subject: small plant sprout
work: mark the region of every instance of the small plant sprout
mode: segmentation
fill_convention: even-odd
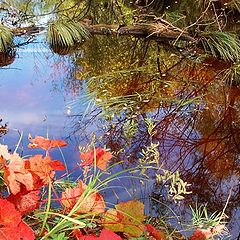
[[[227,223],[223,220],[227,217],[224,213],[224,211],[220,212],[215,212],[211,214],[208,213],[207,207],[202,205],[198,206],[196,205],[195,209],[190,206],[191,211],[192,215],[192,224],[190,225],[195,226],[195,232],[194,230],[192,237],[189,239],[192,240],[197,239],[196,236],[205,236],[205,239],[213,239],[213,237],[217,235],[219,238],[217,239],[226,239],[226,237],[229,237],[229,232],[225,225]]]

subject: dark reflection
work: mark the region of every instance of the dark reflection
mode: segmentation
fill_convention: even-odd
[[[4,135],[8,132],[8,127],[6,123],[5,122],[4,124],[2,119],[0,119],[0,137]]]
[[[14,49],[10,49],[6,52],[0,52],[0,67],[6,66],[11,64],[14,62],[16,55],[16,51]]]
[[[185,205],[206,204],[210,212],[222,210],[227,203],[226,213],[232,220],[233,228],[239,227],[235,220],[239,217],[236,212],[239,205],[239,181],[240,177],[239,158],[240,150],[239,105],[240,91],[237,86],[237,75],[229,74],[235,66],[225,62],[199,56],[193,56],[186,53],[180,54],[174,49],[163,48],[158,43],[135,39],[117,39],[99,37],[93,39],[85,45],[83,57],[77,59],[77,63],[81,66],[81,70],[78,74],[79,79],[88,79],[86,83],[86,91],[95,103],[86,111],[72,116],[74,133],[82,140],[89,141],[87,133],[92,124],[96,125],[96,132],[100,137],[99,144],[105,145],[115,152],[116,161],[124,160],[126,164],[138,164],[141,150],[153,143],[159,143],[160,163],[167,169],[173,171],[179,170],[183,179],[191,184],[192,195],[185,195]],[[156,189],[153,189],[153,197],[165,201],[160,187],[156,184]],[[153,127],[150,135],[149,127]],[[235,230],[234,237],[238,234]]]
[[[50,46],[51,50],[55,53],[59,54],[60,55],[65,55],[72,54],[77,51],[81,49],[79,48],[82,47],[78,44],[74,46],[65,47],[54,45],[56,46]]]

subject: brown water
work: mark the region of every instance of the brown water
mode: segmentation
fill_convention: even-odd
[[[155,214],[166,214],[165,204],[179,209],[175,212],[188,220],[189,216],[188,204],[206,204],[209,212],[221,210],[227,205],[226,211],[229,223],[228,227],[233,235],[230,239],[236,239],[240,232],[239,183],[240,126],[239,109],[240,89],[237,85],[237,78],[231,79],[231,75],[226,75],[227,64],[209,58],[204,60],[184,52],[184,59],[170,49],[163,48],[155,42],[148,42],[131,39],[101,38],[91,40],[83,45],[81,51],[65,57],[52,53],[42,42],[29,44],[18,50],[15,60],[12,64],[0,69],[0,105],[2,124],[7,123],[9,130],[7,134],[1,137],[1,143],[8,144],[13,150],[19,137],[19,132],[24,132],[22,145],[26,146],[28,132],[32,135],[39,135],[67,139],[70,146],[64,150],[64,155],[70,166],[74,167],[78,161],[78,145],[84,145],[90,142],[93,131],[95,133],[97,146],[106,146],[116,153],[114,161],[125,161],[123,167],[136,166],[140,157],[141,150],[152,143],[159,144],[158,148],[160,155],[159,163],[166,169],[173,171],[179,170],[183,180],[191,184],[192,194],[186,195],[184,200],[178,206],[166,199],[162,187],[151,180],[149,188],[143,195],[141,185],[135,187],[143,199],[149,199],[149,194],[158,201],[149,201],[149,206],[153,206]],[[154,126],[151,136],[148,131],[147,118],[151,118]],[[61,154],[56,151],[54,156],[61,158]],[[30,151],[24,148],[23,152],[27,155]],[[85,78],[96,77],[86,82]],[[128,198],[123,193],[121,198]]]

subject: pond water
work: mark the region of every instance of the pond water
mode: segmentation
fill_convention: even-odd
[[[0,141],[14,149],[22,132],[23,136],[20,148],[24,155],[33,154],[32,150],[27,148],[28,134],[46,136],[55,139],[66,139],[70,145],[63,149],[63,155],[68,164],[69,169],[74,168],[79,161],[79,145],[85,146],[95,137],[96,146],[105,146],[115,153],[114,162],[123,161],[121,168],[139,165],[138,159],[142,159],[141,150],[154,143],[159,152],[159,165],[172,172],[179,170],[183,180],[191,184],[192,194],[187,194],[182,202],[176,204],[168,199],[164,193],[164,187],[158,184],[151,178],[147,190],[140,185],[132,187],[133,195],[141,194],[141,198],[148,199],[150,194],[155,201],[148,201],[149,211],[155,214],[166,214],[165,204],[177,208],[176,214],[189,218],[189,205],[206,204],[209,212],[226,209],[228,227],[232,235],[231,239],[237,239],[240,233],[239,180],[240,127],[239,108],[240,89],[236,86],[229,86],[229,75],[223,74],[223,70],[229,67],[224,63],[209,59],[202,61],[195,56],[181,57],[176,53],[161,47],[158,43],[135,40],[130,38],[124,39],[100,37],[91,40],[83,45],[81,49],[69,55],[61,56],[52,52],[44,43],[43,38],[39,37],[34,42],[19,48],[13,63],[0,69],[0,114],[3,124],[7,123],[9,131],[1,137]],[[55,159],[62,159],[62,153],[57,150],[53,152]],[[120,192],[121,201],[127,200],[128,194]],[[116,201],[111,194],[110,201]],[[147,160],[153,161],[154,155]],[[76,173],[73,177],[77,177],[80,173]],[[122,184],[128,184],[125,180]]]

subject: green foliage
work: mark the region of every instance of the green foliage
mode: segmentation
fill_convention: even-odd
[[[202,34],[202,36],[201,41],[206,52],[211,54],[215,57],[219,57],[226,61],[230,61],[235,62],[240,60],[240,40],[234,35],[230,33],[226,32],[209,32]]]
[[[239,86],[240,82],[240,65],[239,63],[235,63],[237,64],[234,64],[229,68],[224,71],[223,76],[224,76],[223,78],[228,85],[231,86]]]
[[[124,136],[129,139],[133,138],[134,136],[137,132],[137,128],[138,124],[137,123],[134,119],[129,119],[131,120],[127,120],[124,124],[123,126]]]
[[[4,26],[1,23],[0,25],[0,52],[6,52],[12,47],[13,41],[13,36],[12,32],[8,27]]]
[[[50,239],[59,240],[65,240],[69,239],[65,234],[63,231],[62,233],[54,234],[52,235]]]
[[[209,215],[208,211],[206,206],[202,206],[204,205],[198,206],[196,205],[195,209],[193,209],[190,205],[190,208],[192,213],[192,217],[193,225],[196,226],[202,226],[203,228],[207,228],[216,226],[220,224],[225,222],[222,222],[224,214],[221,212],[214,212],[213,214]]]
[[[52,47],[56,46],[63,47],[68,47],[73,46],[76,44],[78,44],[87,39],[91,36],[90,35],[88,31],[82,24],[78,22],[72,21],[57,20],[57,21],[50,23],[48,27],[47,35],[47,39],[49,43]]]

